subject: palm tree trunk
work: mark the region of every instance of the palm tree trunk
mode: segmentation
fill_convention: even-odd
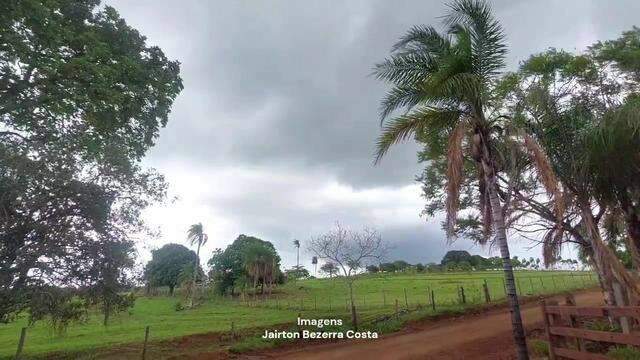
[[[488,188],[494,226],[495,235],[495,239],[499,246],[502,261],[505,280],[505,284],[510,308],[513,336],[517,351],[518,360],[529,360],[524,328],[521,316],[514,275],[507,240],[505,223],[502,208],[497,189],[498,184],[493,167],[489,165],[489,161],[483,159],[482,163],[484,170]]]
[[[194,265],[194,269],[192,278],[190,296],[189,307],[193,307],[196,288],[196,284],[199,265],[199,254],[202,238],[202,236],[201,236],[197,246],[196,259]]]

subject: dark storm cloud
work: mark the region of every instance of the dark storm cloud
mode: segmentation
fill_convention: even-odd
[[[253,192],[248,190],[270,176],[270,168],[284,176],[308,177],[295,185],[301,188],[321,185],[318,179],[337,182],[358,190],[382,187],[393,190],[410,184],[421,168],[416,162],[416,144],[408,144],[394,148],[380,166],[372,167],[373,146],[379,131],[377,107],[387,87],[369,76],[373,65],[386,57],[392,44],[411,26],[417,24],[439,24],[439,17],[447,10],[442,1],[274,1],[231,1],[107,0],[130,23],[173,58],[181,60],[185,89],[174,106],[170,122],[147,161],[165,172],[170,182],[175,175],[168,171],[167,162],[181,162],[187,168],[210,170],[209,178],[199,178],[197,186],[207,187],[211,177],[224,176],[215,169],[257,167],[264,173],[252,184],[226,184],[234,198],[201,200],[219,216],[226,216],[260,235],[281,239],[305,232],[298,227],[312,227],[346,217],[354,222],[363,221],[366,208],[337,203],[299,215],[300,210],[272,205],[287,198],[294,189],[271,189],[267,192]],[[510,48],[508,63],[511,69],[531,54],[553,47],[571,50],[581,49],[599,39],[611,38],[633,25],[640,10],[639,1],[500,1],[493,2],[497,17],[502,21]],[[441,256],[443,237],[440,227],[432,224],[428,227],[417,216],[421,206],[414,204],[412,224],[385,228],[385,236],[396,245],[397,255],[420,261],[435,260],[428,253]],[[390,195],[386,202],[391,208],[396,199]],[[344,214],[342,209],[350,209],[361,214]]]

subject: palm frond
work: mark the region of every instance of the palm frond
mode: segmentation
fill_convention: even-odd
[[[459,193],[463,178],[463,149],[462,144],[466,130],[466,123],[461,121],[457,124],[449,138],[447,157],[447,180],[446,215],[447,237],[450,242],[453,237],[455,232],[455,226],[457,218],[457,214],[459,207]]]
[[[204,234],[203,233],[204,229],[202,223],[198,223],[190,226],[187,232],[187,240],[191,243],[189,244],[194,245],[201,241]]]
[[[525,133],[523,134],[524,140],[524,144],[533,160],[539,177],[548,194],[553,200],[555,213],[558,224],[562,221],[564,214],[564,204],[559,182],[556,176],[550,161],[541,147],[531,136]]]
[[[376,146],[375,159],[374,163],[378,164],[391,147],[393,145],[407,140],[419,133],[442,130],[448,127],[454,127],[460,115],[460,111],[456,110],[435,108],[431,107],[424,107],[393,119],[387,122],[383,127],[381,135],[377,139]]]
[[[408,32],[397,41],[392,48],[392,52],[422,52],[429,53],[433,55],[439,55],[449,50],[451,44],[449,38],[441,34],[432,26],[417,25],[410,28]]]
[[[505,58],[507,51],[504,32],[500,24],[493,16],[490,5],[486,1],[478,0],[458,0],[449,5],[450,11],[448,15],[444,17],[444,24],[450,27],[450,32],[455,33],[459,33],[462,26],[468,33],[471,40],[471,53],[474,72],[486,80],[498,74],[499,70],[503,68],[505,64]]]
[[[382,80],[390,82],[400,86],[408,86],[421,83],[424,79],[437,70],[438,64],[431,54],[427,53],[421,53],[413,52],[393,55],[381,63],[375,65],[372,73],[378,80]]]

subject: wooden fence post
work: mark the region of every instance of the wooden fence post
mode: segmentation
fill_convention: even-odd
[[[466,304],[466,299],[465,295],[464,288],[463,286],[460,286],[460,297],[462,304]]]
[[[405,304],[408,311],[409,308],[407,293],[406,288],[404,288],[404,289]]]
[[[539,277],[539,278],[541,285],[543,293],[545,291],[546,291],[544,283],[542,277]]]
[[[507,293],[506,284],[504,280],[504,278],[501,278],[502,283],[503,287],[503,289],[505,297],[507,296]]]
[[[331,297],[329,297],[329,311],[333,310],[332,309],[331,304]]]
[[[434,312],[436,311],[436,304],[435,299],[434,290],[431,290],[431,305]]]
[[[556,360],[555,354],[554,351],[554,340],[553,336],[550,331],[551,323],[550,323],[548,315],[546,311],[546,304],[545,300],[541,300],[540,304],[544,322],[546,335],[547,335],[548,343],[549,360]]]
[[[26,334],[27,328],[23,327],[21,330],[20,336],[16,353],[15,358],[17,360],[21,359],[23,349],[26,338]]]
[[[534,288],[533,284],[532,277],[529,277],[530,289],[531,294],[533,295],[535,292],[534,293]]]
[[[572,294],[568,294],[565,299],[566,299],[565,302],[567,306],[575,306],[576,304],[574,296]],[[569,324],[571,328],[576,328],[577,323],[576,318],[574,315],[569,315]],[[576,337],[575,339],[577,351],[581,351],[582,347],[582,343],[580,339]]]
[[[146,326],[145,329],[145,333],[143,347],[141,357],[142,360],[145,360],[147,350],[147,346],[149,334],[149,326]]]
[[[399,314],[398,303],[398,299],[395,299],[395,309],[396,319],[399,319]]]
[[[382,291],[383,295],[383,307],[386,307],[386,294],[384,290]]]
[[[482,283],[482,285],[485,299],[486,304],[491,302],[490,295],[487,282],[485,278],[483,285]]]

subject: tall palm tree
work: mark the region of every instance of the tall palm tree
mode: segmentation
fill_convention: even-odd
[[[204,229],[202,223],[198,223],[190,226],[187,232],[187,238],[191,246],[197,245],[196,257],[196,261],[194,264],[194,268],[192,286],[192,295],[190,301],[192,307],[193,304],[193,299],[194,295],[193,292],[199,271],[198,271],[200,263],[199,253],[202,245],[206,244],[208,238],[208,234],[204,233]]]
[[[297,256],[296,269],[299,269],[299,256],[300,242],[299,240],[295,240],[294,239],[293,244],[297,249]]]
[[[528,359],[526,343],[507,240],[503,209],[498,192],[496,141],[504,118],[492,114],[492,92],[500,71],[504,66],[506,49],[502,27],[493,16],[489,5],[483,1],[471,0],[458,0],[448,5],[450,11],[444,17],[445,33],[439,33],[433,26],[414,26],[394,46],[390,58],[375,66],[374,73],[378,79],[391,83],[392,88],[381,102],[381,116],[384,126],[377,142],[376,163],[385,155],[392,145],[418,135],[423,139],[426,147],[443,148],[442,154],[447,157],[447,235],[452,239],[459,205],[459,193],[463,175],[464,150],[468,149],[475,165],[480,189],[481,212],[487,225],[491,226],[500,250],[511,313],[512,328],[519,359]],[[406,113],[388,119],[395,111],[405,107]]]
[[[316,276],[317,270],[318,259],[317,256],[313,256],[312,259],[312,265],[314,265],[314,276]]]

